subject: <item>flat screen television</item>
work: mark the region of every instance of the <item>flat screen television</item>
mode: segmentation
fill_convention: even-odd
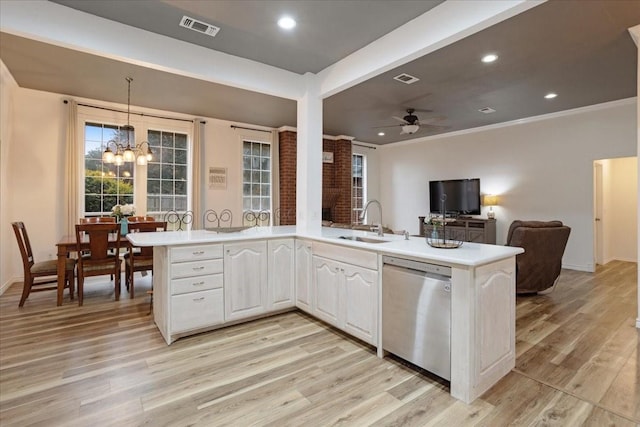
[[[447,215],[478,215],[481,213],[480,206],[480,178],[473,179],[464,179],[433,181],[429,181],[430,212],[440,214],[442,209],[442,196],[446,194],[445,207]]]

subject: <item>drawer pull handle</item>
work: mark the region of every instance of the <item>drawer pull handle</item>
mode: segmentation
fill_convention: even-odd
[[[192,270],[195,271],[199,271],[204,269],[206,267],[202,266],[197,266],[199,267],[193,267]]]
[[[205,284],[205,282],[203,281],[199,282],[192,283],[193,286],[201,286]]]
[[[202,301],[206,298],[204,297],[200,297],[198,298],[194,298],[193,301],[196,302]]]
[[[193,254],[194,255],[203,255],[204,253],[204,251],[202,250],[198,251],[194,251]]]

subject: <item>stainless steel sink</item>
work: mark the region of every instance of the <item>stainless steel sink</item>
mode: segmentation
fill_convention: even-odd
[[[340,236],[337,238],[341,239],[355,241],[366,243],[386,243],[389,241],[372,238],[357,236]]]

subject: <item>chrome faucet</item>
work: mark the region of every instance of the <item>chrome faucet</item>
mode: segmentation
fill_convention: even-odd
[[[380,221],[377,228],[377,235],[380,236],[384,236],[382,222],[382,209],[381,205],[379,201],[375,199],[370,199],[372,200],[367,201],[360,216],[360,220],[364,220],[368,208],[372,203],[376,203],[379,207]]]

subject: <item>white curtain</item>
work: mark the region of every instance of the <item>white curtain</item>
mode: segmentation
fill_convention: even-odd
[[[202,192],[203,187],[202,183],[205,178],[202,173],[203,169],[202,164],[203,160],[202,149],[204,142],[204,128],[205,122],[197,118],[194,122],[193,136],[192,177],[192,206],[193,218],[192,229],[198,229],[202,228],[202,203],[203,199]]]
[[[78,118],[78,109],[77,102],[71,100],[67,102],[67,111],[68,117],[67,121],[66,144],[65,172],[64,183],[64,193],[66,196],[66,202],[63,215],[64,215],[66,227],[65,234],[70,235],[75,235],[75,225],[77,222],[79,214],[79,190],[78,186],[79,174],[78,161],[79,145],[77,132]]]
[[[276,129],[271,132],[272,164],[272,206],[273,212],[271,225],[280,225],[280,220],[283,214],[280,209],[279,179],[279,131]]]

